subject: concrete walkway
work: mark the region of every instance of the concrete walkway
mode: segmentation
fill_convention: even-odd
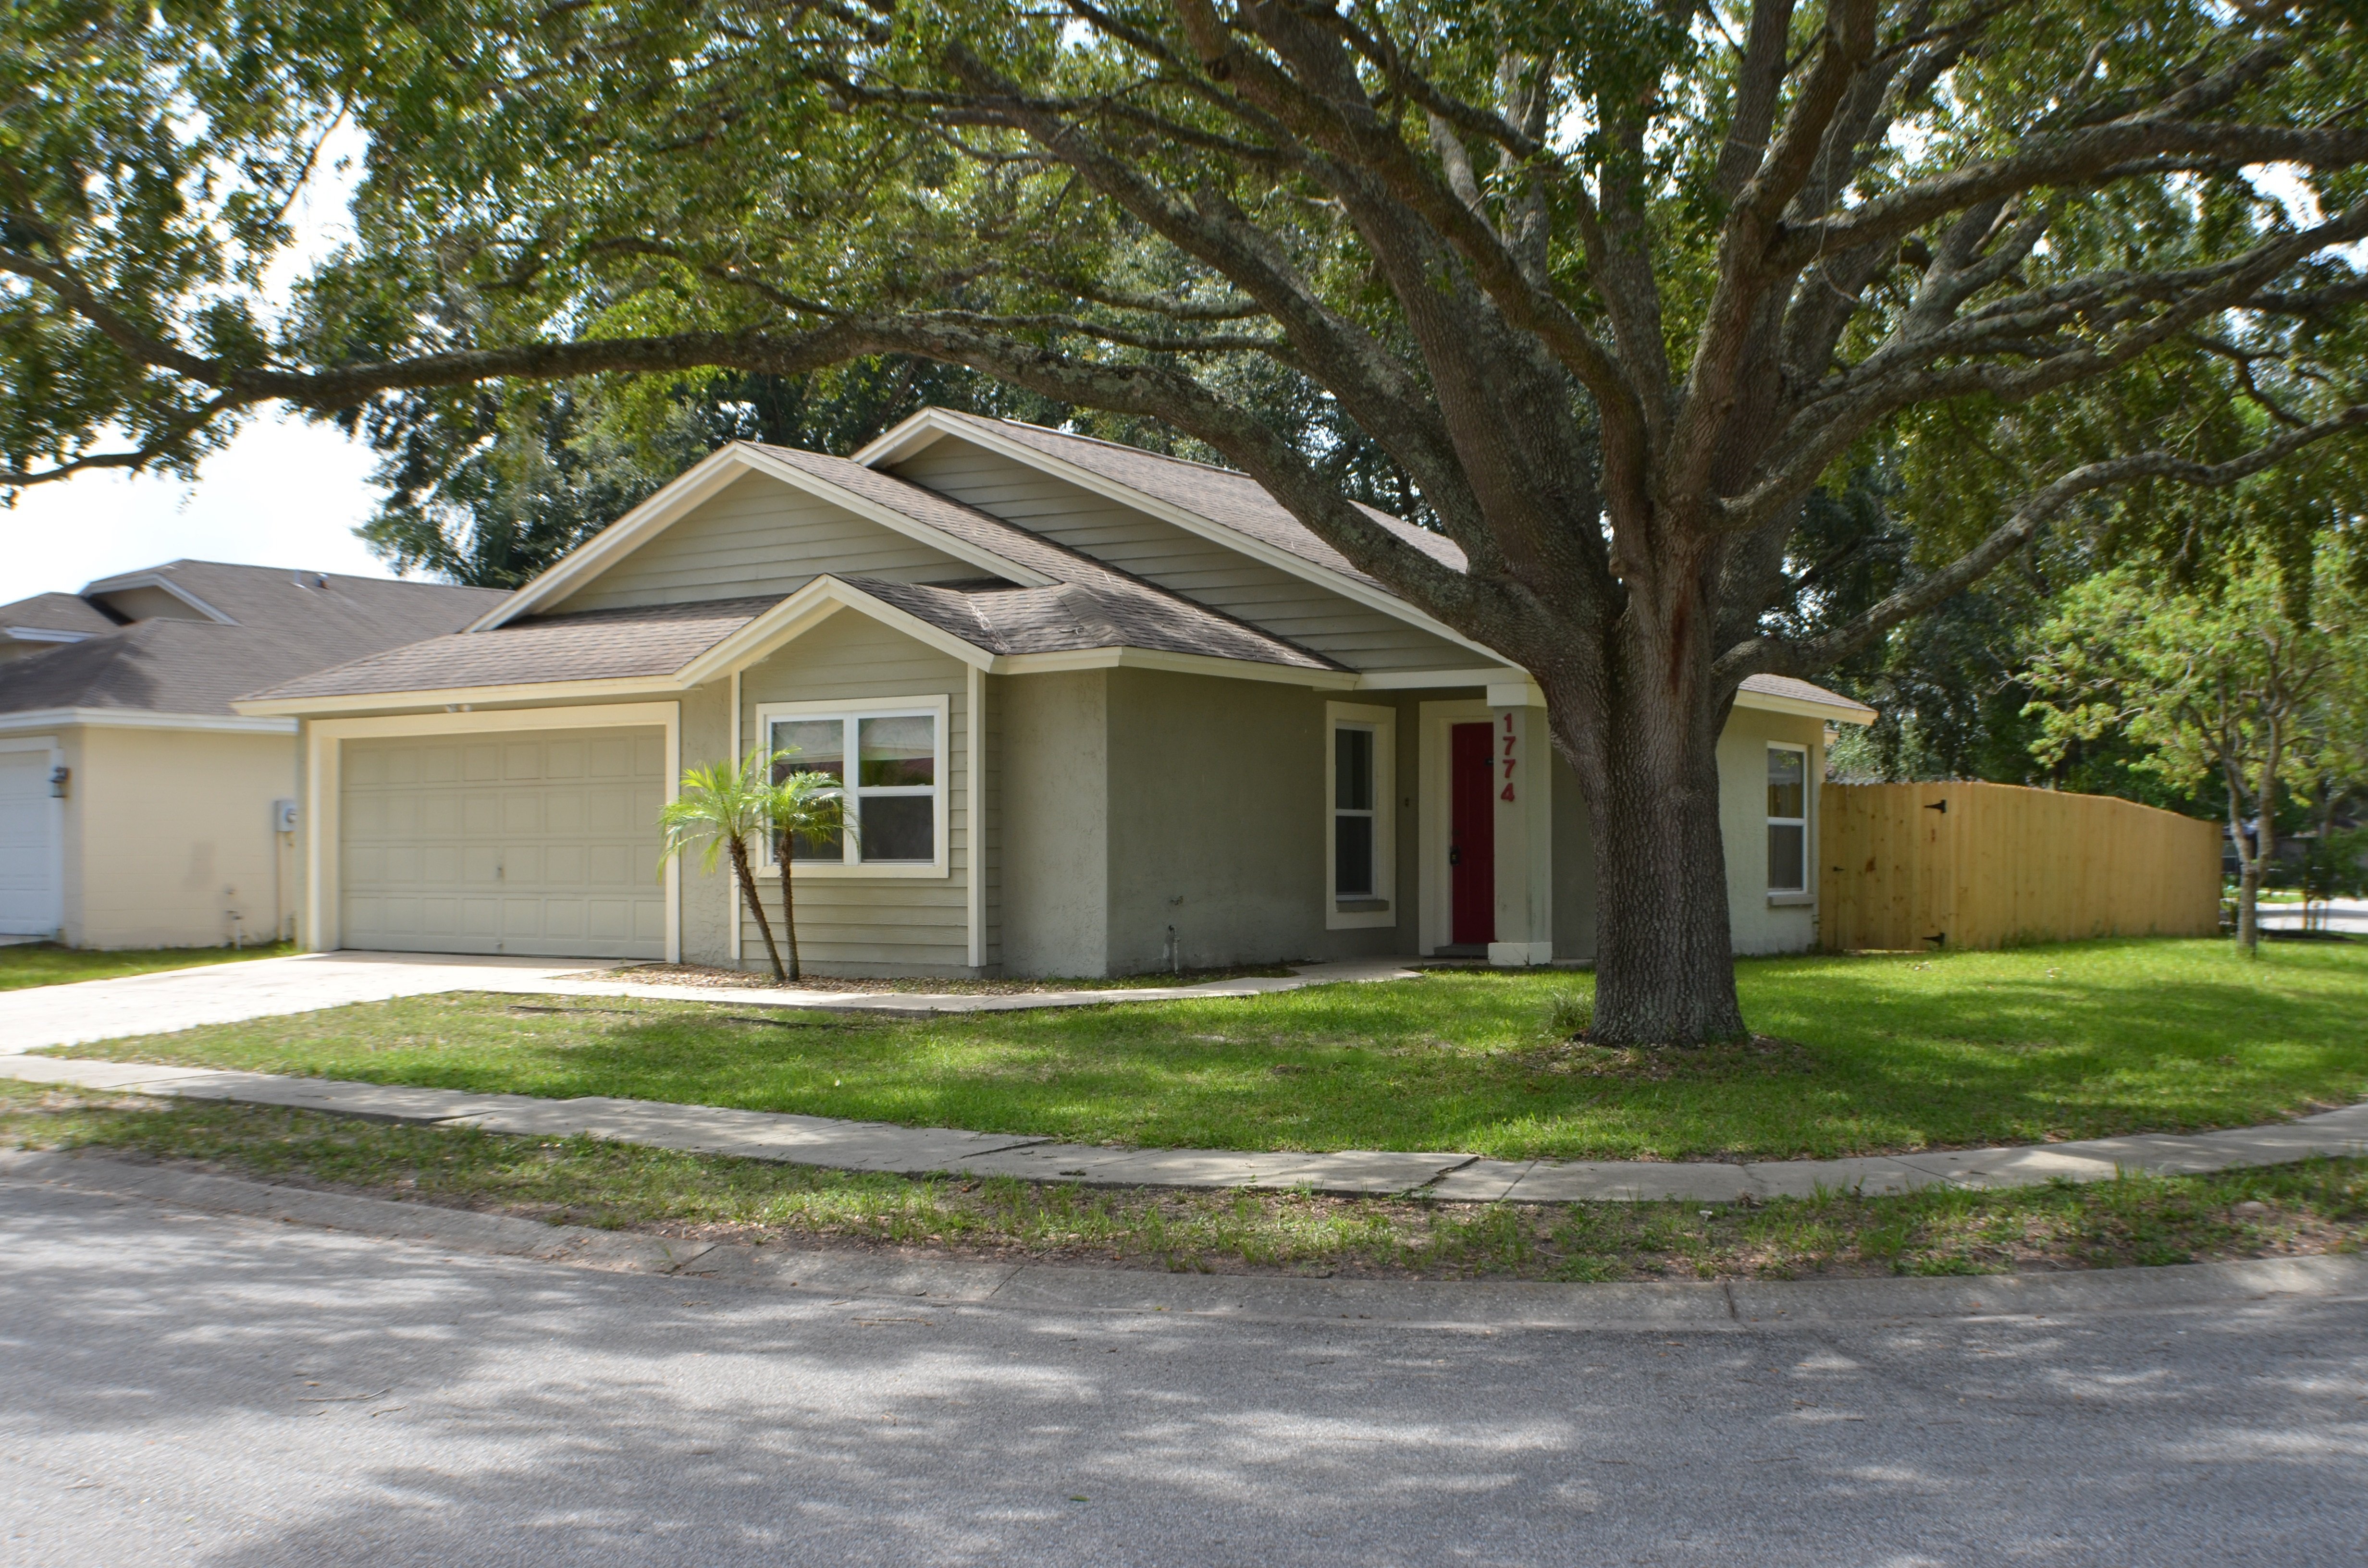
[[[18,1055],[0,1059],[0,1077],[88,1089],[289,1107],[380,1120],[547,1137],[588,1136],[648,1146],[865,1172],[998,1176],[1108,1187],[1261,1187],[1370,1196],[1414,1193],[1441,1200],[1536,1202],[1797,1198],[1846,1190],[1878,1195],[1939,1186],[1982,1189],[2110,1179],[2122,1173],[2192,1174],[2368,1152],[2368,1103],[2279,1124],[2194,1135],[2157,1134],[2060,1143],[1838,1160],[1743,1163],[1496,1161],[1460,1153],[1354,1151],[1328,1153],[1118,1149],[1062,1143],[1044,1138],[601,1097],[558,1100],[519,1096]]]
[[[1186,985],[991,994],[840,992],[757,986],[742,988],[640,983],[614,978],[608,961],[341,951],[251,960],[0,993],[0,1055],[304,1012],[397,997],[463,991],[517,994],[608,995],[913,1017],[956,1013],[1014,1011],[1193,998],[1250,996],[1329,983],[1407,978],[1413,973],[1395,959],[1306,964],[1288,977],[1242,979]]]

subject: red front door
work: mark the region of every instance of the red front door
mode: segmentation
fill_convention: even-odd
[[[1452,892],[1452,942],[1456,945],[1486,944],[1494,940],[1494,841],[1495,767],[1490,723],[1454,724],[1451,732],[1451,831],[1449,855]]]

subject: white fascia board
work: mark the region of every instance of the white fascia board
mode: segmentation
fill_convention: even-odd
[[[933,407],[924,407],[852,454],[849,460],[869,468],[905,460],[931,446],[950,431],[947,422],[932,417],[937,412]]]
[[[673,679],[685,689],[750,665],[805,633],[840,608],[851,609],[961,662],[984,670],[994,662],[991,653],[866,593],[831,575],[816,578],[684,666]]]
[[[235,699],[233,705],[245,714],[321,720],[341,716],[501,705],[540,705],[553,701],[599,699],[631,696],[674,697],[681,689],[672,676],[663,676],[442,688],[426,688],[283,699]]]
[[[86,640],[95,633],[61,631],[32,627],[11,626],[0,629],[12,640],[32,642],[70,643]]]
[[[85,598],[145,587],[161,589],[219,624],[239,625],[234,619],[209,604],[163,574],[154,572],[141,572],[99,581],[85,585],[79,597]]]
[[[0,713],[0,733],[75,725],[87,727],[248,733],[294,734],[297,723],[290,718],[211,714],[189,714],[100,708],[61,708],[49,710]]]
[[[926,409],[857,453],[852,460],[871,467],[921,449],[909,427],[928,421],[938,426],[937,434],[970,440],[992,451],[1159,519],[1486,657],[1494,653],[1376,585],[1365,583],[1084,468],[1038,451],[980,425],[947,419],[935,409]]]
[[[1526,678],[1520,670],[1503,665],[1472,668],[1360,671],[1357,684],[1360,689],[1389,690],[1483,687],[1513,679]]]
[[[1758,710],[1864,726],[1873,724],[1878,715],[1873,709],[1839,698],[1828,702],[1740,689],[1735,699],[1735,706]]]
[[[989,674],[1019,676],[1099,668],[1138,668],[1338,690],[1354,689],[1359,679],[1355,671],[1313,669],[1218,657],[1120,647],[999,656],[988,667]]]
[[[554,599],[581,584],[747,472],[749,467],[739,444],[725,447],[683,472],[463,630],[471,631],[491,630]]]

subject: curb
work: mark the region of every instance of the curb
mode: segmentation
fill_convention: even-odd
[[[950,1307],[1023,1312],[1139,1314],[1256,1323],[1364,1324],[1442,1330],[1782,1332],[1848,1323],[1998,1319],[2213,1308],[2271,1300],[2368,1301],[2368,1257],[2322,1256],[2123,1268],[2090,1273],[1793,1281],[1558,1283],[1376,1280],[1183,1274],[1043,1264],[884,1257],[822,1247],[701,1243],[302,1188],[59,1152],[0,1151],[0,1187],[30,1186],[221,1216],[287,1223],[473,1256],[515,1257],[579,1268],[667,1277],[846,1305],[845,1298],[925,1300]]]

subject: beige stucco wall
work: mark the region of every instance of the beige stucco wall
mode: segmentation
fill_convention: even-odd
[[[1727,872],[1734,950],[1739,954],[1802,951],[1815,946],[1817,933],[1816,906],[1806,898],[1771,902],[1768,888],[1766,749],[1771,740],[1808,746],[1809,817],[1807,881],[1812,898],[1817,881],[1818,785],[1824,775],[1823,723],[1820,720],[1736,708],[1721,736],[1718,752],[1721,784],[1721,823]]]
[[[1106,973],[1112,858],[1110,828],[1109,670],[1087,670],[991,679],[987,702],[998,720],[1001,969],[1017,976],[1093,976]]]
[[[244,941],[268,941],[290,926],[296,914],[296,845],[272,829],[272,802],[296,796],[296,738],[288,735],[78,726],[59,733],[74,774],[65,815],[65,942],[101,949],[222,945],[233,940],[233,910],[243,916],[234,928]]]
[[[1598,903],[1595,861],[1588,812],[1575,773],[1558,754],[1553,757],[1553,813],[1554,884],[1553,912],[1554,957],[1591,962],[1595,955]]]

